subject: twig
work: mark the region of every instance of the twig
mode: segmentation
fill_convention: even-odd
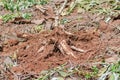
[[[72,33],[68,32],[64,30],[64,32],[68,35],[75,35]]]
[[[44,7],[40,5],[36,5],[37,10],[38,9],[44,14],[46,10],[46,8],[44,8]]]
[[[62,6],[58,12],[58,15],[60,15],[65,7],[67,3],[67,0],[65,0]]]
[[[65,52],[64,52],[62,47],[59,45],[58,46],[58,47],[62,54],[65,55]]]
[[[76,46],[71,46],[71,49],[75,50],[79,52],[85,53],[86,51],[82,49],[78,48],[74,47]]]
[[[59,17],[65,7],[67,3],[67,0],[65,0],[62,6],[59,10],[58,12],[56,8],[56,13],[55,22],[55,26],[58,26],[59,24]]]
[[[42,46],[40,49],[39,48],[37,52],[39,53],[43,52],[43,51],[45,47],[46,46]]]

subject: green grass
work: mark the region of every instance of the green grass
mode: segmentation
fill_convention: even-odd
[[[76,7],[79,13],[88,12],[95,14],[103,15],[110,16],[115,16],[119,14],[120,14],[120,1],[114,0],[76,0],[72,2],[71,3],[71,4],[67,10],[67,11],[64,12],[64,15],[67,15],[70,14]]]
[[[13,0],[1,0],[0,4],[7,10],[11,12],[11,14],[6,14],[2,16],[2,18],[4,22],[8,22],[10,20],[14,19],[16,17],[21,17],[26,19],[30,19],[32,15],[29,13],[23,13],[22,11],[31,7],[34,5],[44,5],[48,3],[50,1],[48,0],[15,0],[17,1]]]
[[[10,10],[11,12],[20,11],[28,8],[33,6],[34,5],[39,4],[43,5],[48,3],[48,0],[15,0],[17,1],[11,0],[2,0],[3,6],[4,6],[6,10]]]
[[[53,80],[51,79],[55,78],[55,80],[65,80],[67,78],[71,78],[72,80],[71,76],[73,76],[77,75],[78,79],[82,79],[84,76],[85,79],[89,79],[96,76],[98,72],[98,68],[97,67],[93,67],[92,66],[91,71],[83,70],[85,69],[80,66],[66,68],[65,66],[67,65],[62,65],[58,67],[50,70],[44,71],[43,70],[40,74],[40,77],[37,79],[35,80]],[[56,75],[58,76],[53,76]]]
[[[4,22],[8,22],[8,21],[13,19],[19,15],[16,14],[6,14],[2,16],[2,18]]]
[[[71,78],[71,76],[73,76],[77,75],[78,79],[79,80],[84,80],[82,79],[89,80],[93,80],[91,79],[96,80],[120,80],[120,62],[119,62],[115,64],[104,64],[102,68],[99,68],[95,66],[93,66],[87,70],[87,68],[81,66],[69,67],[70,68],[66,67],[68,68],[64,67],[67,65],[65,64],[64,64],[56,68],[51,69],[49,70],[43,71],[40,73],[40,77],[37,79],[34,80],[53,80],[51,79],[55,80],[53,79],[58,80],[65,80],[67,78]],[[57,76],[54,76],[55,75]]]
[[[120,80],[120,60],[119,62],[115,64],[111,64],[101,69],[100,70],[101,73],[100,74],[99,72],[100,76],[98,80],[107,80],[105,79],[112,80]]]
[[[22,13],[16,14],[18,13],[14,14],[16,13],[13,14],[13,13],[9,14],[6,14],[2,16],[1,17],[1,18],[5,23],[11,20],[12,20],[17,17],[22,17],[24,19],[30,19],[32,15],[29,13]]]

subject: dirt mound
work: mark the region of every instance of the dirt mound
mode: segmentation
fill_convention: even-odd
[[[4,59],[0,59],[4,61],[5,57],[10,55],[12,60],[17,62],[17,66],[12,67],[10,71],[18,75],[21,74],[38,74],[43,70],[50,69],[58,66],[64,63],[68,63],[71,64],[71,63],[76,64],[84,64],[87,62],[91,62],[102,61],[106,58],[112,56],[111,54],[114,54],[120,51],[119,46],[120,46],[119,31],[117,24],[119,24],[119,21],[112,22],[111,24],[107,24],[101,20],[99,28],[91,27],[87,28],[89,29],[80,30],[76,32],[68,32],[62,28],[58,27],[53,30],[45,31],[41,31],[41,32],[36,34],[22,33],[16,33],[16,37],[8,39],[3,43],[3,47],[1,47],[2,50],[1,53],[2,58],[4,55]],[[12,73],[7,73],[7,75],[10,75]]]
[[[27,34],[20,34],[16,35],[20,38],[21,37],[27,40],[24,42],[20,42],[17,40],[9,40],[5,46],[4,47],[3,52],[6,53],[12,54],[15,53],[17,54],[18,64],[19,64],[18,67],[20,67],[21,71],[30,73],[31,71],[39,73],[42,69],[43,70],[55,67],[64,63],[67,62],[72,61],[70,62],[78,63],[89,60],[91,58],[95,57],[95,55],[98,55],[100,50],[100,45],[102,45],[100,39],[99,40],[100,35],[97,30],[95,33],[93,30],[89,31],[81,31],[74,33],[67,32],[64,30],[60,28],[56,28],[52,31],[44,31],[38,34],[31,35]],[[14,67],[13,68],[14,70]]]

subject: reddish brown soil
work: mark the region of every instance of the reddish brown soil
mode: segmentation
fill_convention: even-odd
[[[18,65],[17,67],[13,67],[12,70],[13,71],[17,74],[18,73],[32,73],[30,72],[38,73],[42,70],[53,68],[67,62],[71,62],[76,64],[88,62],[90,61],[94,62],[102,60],[102,58],[109,57],[112,55],[105,53],[107,48],[110,47],[120,47],[120,39],[117,37],[116,36],[120,34],[115,34],[113,30],[114,30],[114,27],[111,26],[112,25],[106,24],[102,21],[103,22],[100,22],[101,25],[98,30],[95,30],[95,28],[89,28],[89,30],[81,30],[78,32],[73,33],[73,35],[69,35],[65,33],[63,29],[59,28],[55,28],[54,30],[50,31],[44,31],[40,33],[36,34],[17,34],[17,37],[26,39],[26,41],[24,42],[20,42],[16,39],[9,39],[4,46],[3,50],[1,54],[2,55],[10,55],[14,53],[15,52],[17,53],[18,61]],[[88,52],[83,53],[79,52],[73,50],[73,52],[77,58],[75,58],[69,55],[65,55],[61,53],[57,46],[59,41],[63,41],[61,40],[65,40],[69,46],[74,46],[76,47],[84,50]],[[45,47],[43,51],[39,52],[39,49],[44,46]],[[116,21],[112,23],[115,24],[120,22],[118,21]],[[115,49],[114,51],[116,51]],[[108,28],[109,27],[109,30]],[[111,27],[111,30],[110,28]]]
[[[118,49],[120,46],[120,31],[118,28],[119,24],[120,26],[120,21],[119,19],[106,23],[102,20],[99,21],[99,26],[97,27],[93,25],[90,24],[86,25],[81,25],[85,27],[79,27],[79,29],[75,27],[74,28],[74,24],[80,23],[85,24],[91,20],[86,21],[87,18],[83,18],[85,19],[81,21],[74,21],[68,24],[65,24],[64,28],[61,28],[59,27],[52,30],[48,30],[42,31],[39,33],[37,33],[31,32],[31,29],[35,26],[37,25],[33,24],[16,24],[9,22],[6,24],[0,24],[0,30],[1,40],[0,44],[2,45],[2,50],[0,50],[0,57],[4,57],[9,56],[15,53],[17,54],[17,60],[18,64],[16,67],[12,67],[11,70],[12,71],[17,74],[23,74],[32,73],[37,74],[44,70],[50,69],[58,66],[62,64],[67,62],[68,63],[80,64],[88,62],[92,62],[103,61],[104,58],[107,58],[112,56],[110,52],[111,50],[116,53],[116,52],[120,52],[120,49]],[[60,51],[59,46],[58,48],[60,42],[62,41],[65,40],[70,50],[72,50],[72,51],[77,58],[74,58],[74,57],[70,55],[64,54]],[[71,49],[70,46],[73,46],[79,49],[82,49],[87,52],[81,52]],[[38,16],[33,18],[36,18],[34,19],[38,18],[38,19],[43,17],[42,14],[35,14]],[[47,16],[46,20],[51,21],[49,18],[49,16]],[[4,59],[0,58],[1,62],[5,60]],[[67,34],[66,31],[67,31],[72,34]],[[69,16],[75,16],[75,14],[73,14]],[[7,75],[11,75],[8,71]],[[54,17],[53,13],[49,13],[52,14]],[[9,78],[9,80],[13,80],[11,79]],[[69,26],[69,30],[68,28]]]

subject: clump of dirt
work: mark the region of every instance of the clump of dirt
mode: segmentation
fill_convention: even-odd
[[[15,52],[17,56],[17,64],[19,64],[15,67],[12,67],[11,70],[12,71],[17,74],[22,74],[33,73],[37,74],[44,70],[56,67],[64,63],[68,62],[76,64],[80,64],[88,62],[92,62],[101,61],[105,58],[109,57],[111,53],[110,54],[111,50],[114,51],[120,51],[115,49],[117,48],[115,47],[119,47],[120,39],[117,37],[112,35],[115,35],[115,31],[114,33],[116,27],[113,27],[113,24],[115,23],[116,25],[116,21],[110,24],[103,23],[105,22],[100,22],[101,25],[100,25],[99,29],[94,27],[90,27],[89,30],[81,30],[77,32],[68,32],[63,28],[57,27],[50,31],[43,31],[39,33],[35,34],[24,33],[16,33],[16,38],[8,39],[9,40],[5,42],[2,48],[2,54],[0,55],[8,56],[13,55]],[[109,30],[108,28],[109,26]]]
[[[64,29],[60,28],[56,28],[52,31],[48,32],[49,31],[44,31],[38,34],[31,35],[27,34],[18,34],[19,38],[20,36],[28,39],[26,41],[21,43],[21,42],[17,41],[20,43],[16,43],[16,40],[13,40],[9,41],[5,46],[4,44],[3,54],[9,53],[7,54],[12,54],[15,52],[16,52],[18,61],[18,65],[17,70],[13,66],[13,71],[17,72],[18,70],[23,73],[35,72],[38,73],[42,70],[49,69],[60,65],[66,62],[72,61],[73,62],[77,64],[81,62],[86,61],[94,57],[99,54],[100,48],[99,48],[101,44],[99,39],[100,35],[98,32],[88,31],[82,31],[74,33],[66,32]]]
[[[40,73],[43,70],[50,69],[58,66],[62,64],[68,62],[66,63],[83,64],[81,63],[85,64],[87,62],[94,62],[99,61],[99,62],[108,57],[109,57],[117,51],[119,52],[119,49],[118,49],[120,41],[119,37],[117,37],[118,34],[115,33],[116,25],[114,28],[113,24],[115,24],[118,22],[114,22],[110,24],[107,24],[103,22],[101,22],[99,28],[92,27],[88,27],[90,28],[86,30],[81,30],[77,32],[68,32],[62,28],[58,27],[48,31],[43,31],[39,33],[35,34],[23,33],[16,33],[16,37],[15,38],[11,38],[4,42],[2,47],[1,56],[10,56],[16,54],[17,64],[17,66],[11,68],[10,71],[12,71],[16,74],[27,74],[29,73],[34,74],[32,73],[36,74]],[[109,30],[108,28],[109,26]]]

